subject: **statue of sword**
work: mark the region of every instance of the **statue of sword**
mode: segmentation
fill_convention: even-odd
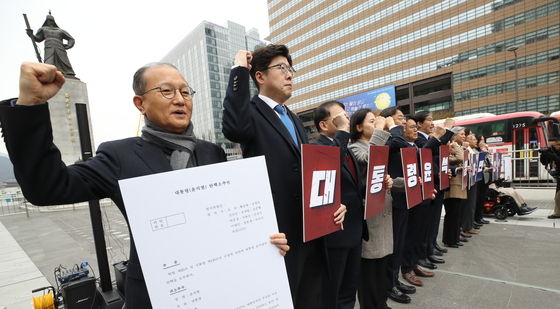
[[[36,55],[39,62],[43,62],[42,61],[37,45],[35,41],[32,37],[29,38],[31,39]],[[30,23],[29,25],[28,19],[25,13],[23,15],[27,28],[26,30],[30,30],[32,34],[32,30],[30,27]]]

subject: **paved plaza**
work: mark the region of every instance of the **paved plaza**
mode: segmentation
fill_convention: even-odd
[[[553,208],[553,189],[519,189],[531,207],[540,207],[535,213],[522,217],[511,217],[501,223],[490,217],[491,224],[487,225],[464,246],[458,249],[450,249],[444,258],[447,262],[439,267],[434,278],[423,279],[424,283],[412,297],[412,304],[404,305],[389,301],[390,308],[489,308],[524,308],[539,309],[560,308],[560,220],[547,219]],[[0,217],[0,306],[8,309],[31,308],[31,289],[55,284],[53,273],[54,268],[59,265],[69,267],[87,260],[97,273],[95,253],[88,209],[83,206],[61,210],[52,210],[48,208],[40,212],[33,212],[27,217],[24,213]],[[109,260],[111,264],[128,259],[129,237],[125,221],[116,207],[107,205],[102,207]]]

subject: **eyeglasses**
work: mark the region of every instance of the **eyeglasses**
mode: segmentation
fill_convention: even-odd
[[[143,95],[151,91],[156,90],[157,90],[161,93],[163,97],[168,99],[172,99],[175,97],[176,91],[177,90],[178,90],[182,97],[186,100],[191,100],[194,95],[196,92],[189,86],[188,86],[181,88],[171,88],[167,86],[159,86],[150,89],[139,95]]]
[[[280,68],[283,73],[285,74],[289,73],[293,76],[295,76],[296,70],[292,67],[283,63],[281,63],[267,67],[267,70],[272,68],[276,67]]]

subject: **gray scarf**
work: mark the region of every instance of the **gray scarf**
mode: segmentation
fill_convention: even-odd
[[[153,143],[164,148],[171,149],[170,164],[173,170],[176,170],[194,166],[193,160],[190,160],[196,146],[196,138],[193,133],[193,125],[191,121],[185,133],[181,134],[173,133],[164,130],[151,121],[145,116],[145,125],[142,129],[141,137],[145,140]]]

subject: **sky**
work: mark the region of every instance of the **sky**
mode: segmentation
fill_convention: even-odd
[[[0,73],[0,100],[18,97],[18,81],[20,64],[25,61],[37,61],[31,41],[24,31],[26,27],[22,14],[26,13],[34,33],[41,27],[50,8],[59,27],[67,31],[76,41],[75,46],[67,52],[77,77],[87,84],[94,140],[96,148],[102,142],[128,137],[136,135],[139,117],[139,113],[133,105],[132,77],[136,69],[147,63],[160,60],[203,20],[225,26],[228,19],[244,26],[248,29],[258,28],[261,40],[269,34],[267,0],[246,0],[242,1],[218,0],[193,1],[185,0],[152,1],[142,0],[112,1],[28,0],[14,1],[2,0],[0,4]],[[7,153],[3,140],[0,144],[0,153]],[[39,50],[43,55],[43,44],[39,43]],[[196,96],[193,107],[196,111]]]

